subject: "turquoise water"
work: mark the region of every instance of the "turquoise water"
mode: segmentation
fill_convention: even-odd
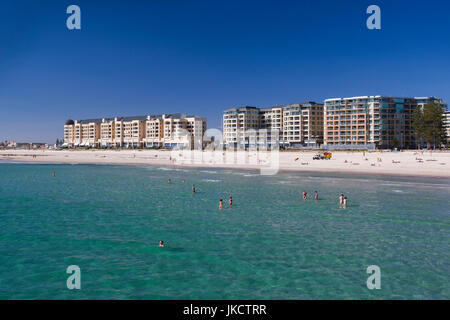
[[[133,166],[12,164],[2,163],[0,170],[0,299],[384,299],[450,299],[450,181],[445,179],[397,178],[301,173],[283,173],[276,176],[261,176],[253,172],[212,169],[182,170]],[[81,290],[68,290],[66,269],[70,264],[81,267]],[[366,267],[377,264],[381,269],[381,290],[368,290]],[[305,189],[310,193],[317,189],[321,197],[319,201],[301,199],[301,192]],[[339,208],[337,198],[342,191],[349,197],[348,209]],[[218,210],[219,198],[224,198],[224,210]],[[228,209],[228,198],[233,195],[233,209]],[[165,241],[166,248],[157,247],[159,239]],[[194,195],[190,192],[194,182],[198,192]],[[54,169],[57,177],[50,176]]]

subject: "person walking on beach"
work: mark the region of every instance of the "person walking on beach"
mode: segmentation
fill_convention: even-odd
[[[302,196],[303,194],[303,199],[306,200],[307,198],[307,192],[305,191],[303,191]]]
[[[231,209],[232,205],[232,198],[230,195],[229,202],[229,206]]]
[[[316,190],[314,193],[314,199],[317,200],[318,200],[318,193]]]
[[[219,204],[219,209],[223,209],[223,201],[224,200],[220,199]]]
[[[193,193],[195,193],[195,185],[193,183],[192,192]]]

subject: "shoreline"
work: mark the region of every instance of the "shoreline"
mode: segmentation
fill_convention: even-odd
[[[315,152],[307,151],[290,151],[279,153],[279,167],[278,172],[306,172],[328,174],[357,174],[390,177],[416,177],[442,179],[450,179],[450,170],[446,169],[450,164],[450,152],[425,152],[418,155],[418,152],[411,151],[399,152],[377,152],[367,153],[363,156],[363,152],[333,152],[334,160],[311,160]],[[222,169],[260,171],[264,165],[245,163],[240,164],[230,163],[223,164],[215,163],[182,163],[182,158],[179,163],[174,163],[171,158],[177,151],[144,150],[140,151],[134,150],[72,150],[68,151],[54,150],[5,150],[0,152],[0,163],[47,164],[79,164],[147,166],[184,169]],[[393,157],[397,159],[398,163],[383,160],[378,166],[374,166],[367,158],[362,161],[362,157],[375,157],[382,157],[388,160]],[[411,157],[419,157],[434,157],[433,159],[420,162],[411,160]],[[248,160],[252,156],[252,152],[244,152]],[[305,162],[296,162],[301,157]],[[222,154],[222,152],[215,152],[215,156]],[[290,158],[297,156],[296,161]],[[345,158],[345,162],[341,160]]]

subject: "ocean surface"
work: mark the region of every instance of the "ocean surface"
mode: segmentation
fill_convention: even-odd
[[[300,173],[281,173],[275,176],[260,176],[256,171],[238,171],[214,169],[176,169],[138,166],[26,164],[1,163],[0,168],[0,299],[450,299],[450,180],[444,179]],[[381,271],[381,290],[369,290],[365,284],[369,275],[365,272],[369,265],[378,265]],[[78,265],[81,270],[81,290],[69,290],[66,285],[68,265]],[[349,199],[347,209],[339,208],[338,197],[342,191]],[[303,189],[311,195],[316,189],[321,200],[301,199]],[[224,210],[218,210],[219,199],[224,199]],[[233,208],[228,207],[228,197],[233,196]],[[166,247],[158,248],[158,240],[164,240]],[[191,194],[192,183],[196,186],[196,194]]]

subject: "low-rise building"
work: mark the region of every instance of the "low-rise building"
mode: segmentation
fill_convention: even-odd
[[[165,114],[156,116],[145,116],[123,117],[81,120],[67,120],[64,126],[64,147],[96,147],[109,148],[113,147],[120,148],[157,147],[165,147],[165,148],[202,146],[203,136],[206,130],[206,119],[193,116],[186,116],[182,114]]]

